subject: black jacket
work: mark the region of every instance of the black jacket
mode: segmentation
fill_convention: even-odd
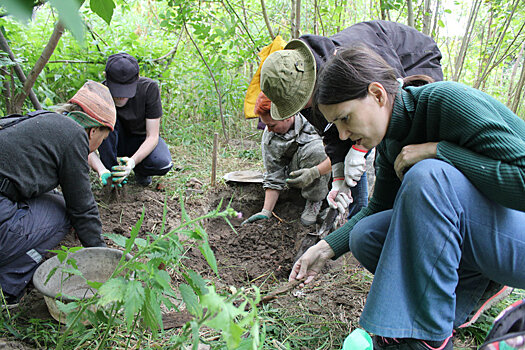
[[[330,37],[307,34],[298,38],[303,41],[309,46],[316,60],[317,70],[331,57],[337,48],[346,48],[356,45],[366,45],[380,55],[396,70],[399,77],[404,77],[416,74],[424,74],[432,77],[437,81],[444,80],[440,62],[442,55],[434,40],[411,27],[395,22],[376,20],[358,23]],[[324,131],[328,123],[320,113],[314,113],[310,107],[301,112],[323,137],[327,153],[333,164],[343,161],[353,142],[349,140],[341,142],[335,125],[325,132]]]

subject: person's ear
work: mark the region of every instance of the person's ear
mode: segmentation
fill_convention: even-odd
[[[368,91],[381,107],[382,107],[387,104],[388,99],[388,95],[383,85],[378,82],[372,82],[368,87]]]
[[[95,133],[97,128],[93,127],[92,127],[87,130],[88,138],[90,140],[91,140]]]

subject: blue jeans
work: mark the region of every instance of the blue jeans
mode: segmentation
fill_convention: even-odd
[[[117,164],[117,157],[131,157],[139,148],[145,140],[146,136],[133,135],[125,131],[117,119],[114,129],[102,143],[98,149],[101,161],[108,170]],[[165,175],[172,167],[171,155],[167,145],[163,139],[159,137],[158,144],[152,152],[134,168],[134,173],[144,176],[161,175]]]
[[[0,286],[4,292],[15,296],[19,295],[30,281],[37,267],[41,263],[43,256],[47,251],[56,247],[70,229],[71,225],[66,213],[65,201],[62,195],[54,192],[49,192],[26,201],[13,202],[0,194]]]
[[[463,323],[486,288],[490,280],[518,288],[525,288],[525,213],[507,208],[487,198],[457,169],[445,162],[437,160],[423,160],[414,165],[406,174],[394,203],[393,209],[374,214],[361,220],[353,229],[350,236],[350,248],[356,258],[375,276],[360,321],[361,325],[368,331],[381,336],[430,340],[442,340],[451,335],[453,329]]]

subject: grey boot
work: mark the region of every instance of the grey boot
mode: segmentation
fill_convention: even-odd
[[[322,203],[322,201],[315,202],[308,200],[307,199],[305,207],[301,216],[301,223],[306,226],[308,226],[316,223],[317,217],[319,213]]]

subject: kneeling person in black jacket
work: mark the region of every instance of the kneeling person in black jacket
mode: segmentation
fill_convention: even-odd
[[[116,118],[115,107],[109,90],[101,84],[89,80],[57,113],[45,111],[32,112],[25,116],[11,116],[0,119],[0,207],[0,287],[8,303],[15,302],[21,295],[47,250],[52,249],[62,240],[72,226],[84,247],[105,246],[101,233],[101,223],[98,209],[91,190],[89,175],[88,154],[96,150],[114,127]],[[60,184],[63,195],[53,191]]]

